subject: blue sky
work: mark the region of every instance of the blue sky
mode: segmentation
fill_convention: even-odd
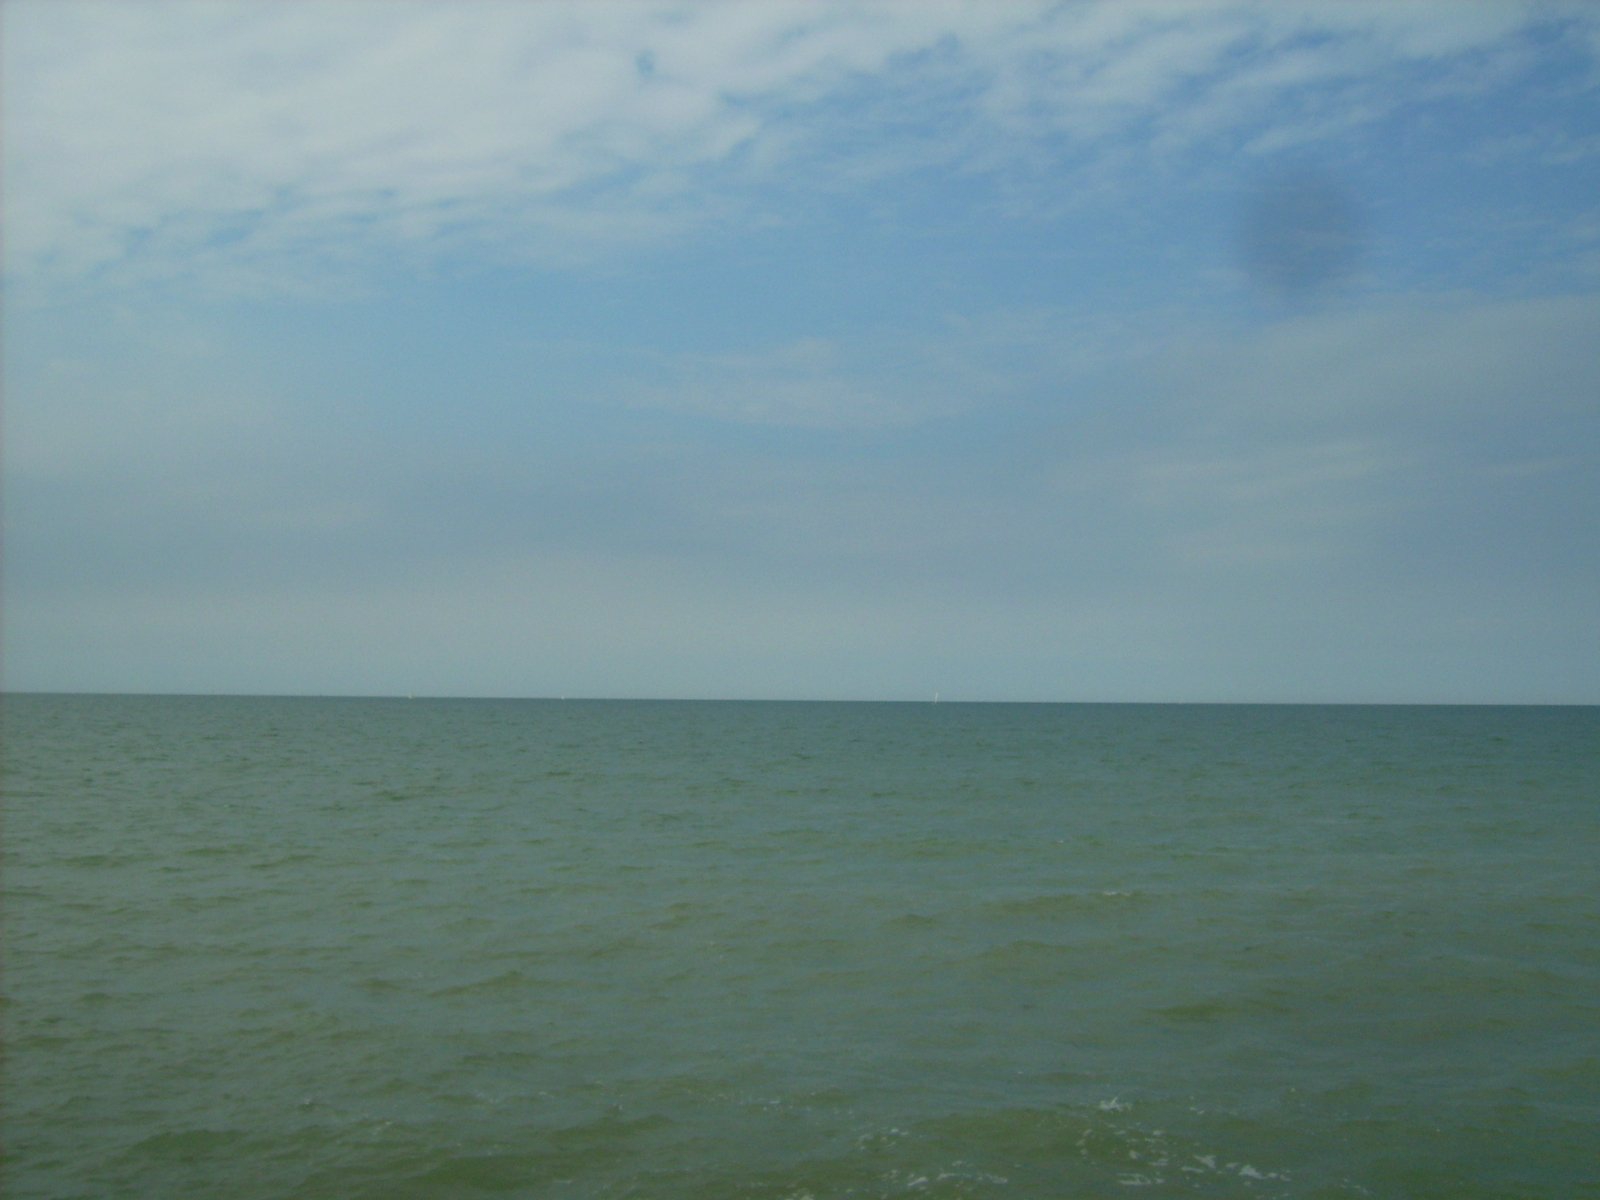
[[[1043,700],[1600,702],[1600,14],[1592,4],[1436,3],[443,3],[192,4],[11,0],[4,6],[4,685],[16,690]]]

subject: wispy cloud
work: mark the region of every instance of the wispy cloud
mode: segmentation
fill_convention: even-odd
[[[494,247],[494,254],[556,259],[692,230],[741,193],[771,185],[907,161],[913,115],[942,122],[937,139],[923,140],[956,168],[994,170],[1037,154],[1041,139],[1066,137],[1079,153],[1131,132],[1180,145],[1248,126],[1258,147],[1304,140],[1352,119],[1303,103],[1284,126],[1268,114],[1270,97],[1405,61],[1467,55],[1550,9],[1452,4],[1448,19],[1420,5],[1271,6],[970,4],[460,5],[345,3],[269,5],[16,0],[5,8],[6,257],[13,277],[54,282],[208,274],[247,287],[328,275],[398,250],[429,260],[443,248]],[[891,140],[862,118],[890,114]],[[1600,21],[1578,9],[1556,9],[1567,21]]]
[[[12,0],[3,6],[6,672],[20,686],[694,694],[922,694],[955,677],[992,696],[1285,696],[1336,697],[1491,696],[1513,674],[1524,697],[1594,694],[1574,645],[1594,624],[1594,398],[1600,391],[1592,114],[1600,17],[1585,4],[1199,3],[166,3]]]

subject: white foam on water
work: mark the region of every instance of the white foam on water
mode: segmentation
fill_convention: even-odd
[[[981,1170],[957,1170],[951,1169],[928,1174],[903,1175],[899,1172],[890,1172],[889,1179],[901,1178],[903,1187],[909,1191],[922,1191],[932,1186],[952,1181],[968,1184],[1008,1185],[1009,1178]],[[955,1162],[952,1167],[964,1167],[965,1163]]]
[[[1281,1181],[1289,1179],[1286,1174],[1275,1172],[1263,1172],[1248,1164],[1236,1164],[1230,1163],[1229,1167],[1235,1169],[1237,1174],[1244,1178],[1260,1180],[1277,1180]]]

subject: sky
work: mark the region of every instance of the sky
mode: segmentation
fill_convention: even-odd
[[[0,10],[0,213],[3,217],[3,537],[0,681],[8,690],[388,695],[1125,701],[1600,703],[1600,6],[1583,3],[1365,3],[513,2],[168,3],[7,0]]]

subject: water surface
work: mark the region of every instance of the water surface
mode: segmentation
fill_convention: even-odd
[[[4,1189],[9,1197],[635,1197],[688,1198],[1234,1196],[1483,1198],[1600,1196],[1599,709],[448,701],[21,696],[4,701]]]

